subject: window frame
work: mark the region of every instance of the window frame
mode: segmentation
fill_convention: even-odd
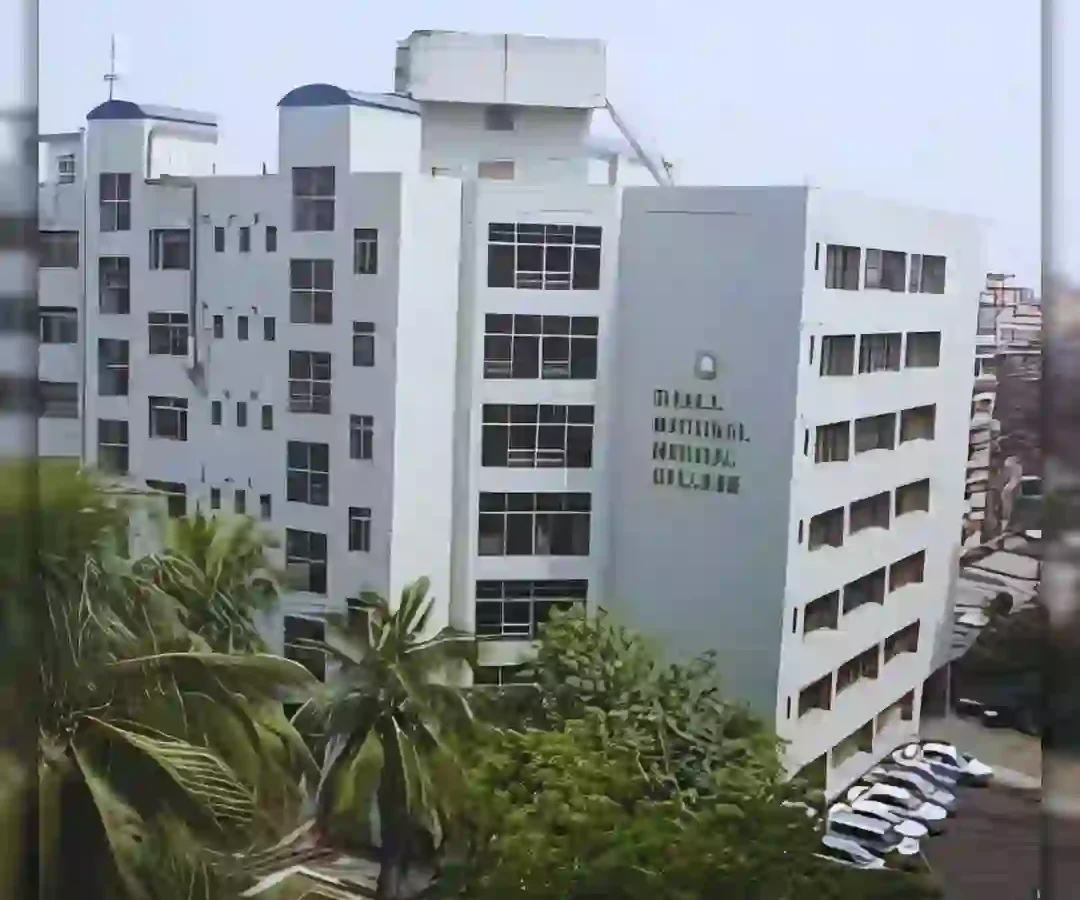
[[[98,372],[97,377],[98,396],[130,396],[130,340],[114,338],[98,338],[97,351]],[[115,372],[118,384],[122,385],[122,390],[103,390],[103,386],[107,381],[104,376]],[[120,358],[114,358],[111,352],[106,351],[114,348],[121,351],[116,355]]]
[[[479,492],[478,500],[477,555],[501,557],[522,556],[579,558],[590,556],[592,541],[592,496],[587,492]]]
[[[313,167],[292,167],[291,175],[292,230],[296,232],[317,233],[334,232],[336,224],[336,168],[332,166],[317,166]]]
[[[148,399],[148,437],[153,440],[169,440],[183,442],[188,441],[188,426],[189,404],[187,398],[161,395],[149,395]],[[164,428],[163,424],[169,423],[175,420],[175,429]],[[169,433],[171,429],[176,433]]]
[[[295,441],[286,441],[286,502],[296,503],[325,508],[330,506],[330,449],[329,444],[317,442]]]
[[[350,459],[368,461],[373,460],[374,452],[374,439],[375,435],[374,416],[365,414],[351,414],[349,423]]]
[[[603,258],[603,226],[593,225],[526,222],[490,222],[488,226],[487,251],[487,288],[492,289],[597,291],[601,287]]]
[[[132,208],[132,173],[108,172],[101,172],[98,179],[99,228],[100,232],[125,232],[131,230]]]
[[[176,356],[186,357],[189,351],[190,329],[189,315],[185,312],[149,312],[147,318],[148,356]]]
[[[348,510],[348,552],[371,553],[372,526],[372,510],[368,507],[354,507],[350,506]]]
[[[379,228],[365,227],[353,229],[353,275],[378,275],[378,267]]]
[[[483,404],[481,412],[481,466],[493,468],[542,468],[591,469],[593,465],[595,421],[595,407],[591,404]]]
[[[489,314],[484,319],[482,375],[485,380],[551,380],[594,381],[598,378],[599,346],[599,317],[519,314]]]
[[[326,596],[328,587],[328,539],[325,533],[307,531],[302,529],[286,528],[285,535],[285,559],[287,584],[295,591]],[[305,578],[297,578],[298,566],[307,567],[303,570]],[[297,587],[297,583],[303,583],[304,587]]]
[[[149,268],[153,271],[190,271],[192,262],[192,241],[191,230],[187,228],[157,228],[149,230]]]
[[[335,278],[335,267],[333,258],[294,258],[289,260],[289,320],[291,324],[333,325],[333,305]]]
[[[332,415],[332,355],[328,352],[321,351],[289,350],[289,393],[288,410],[292,413],[301,414]],[[318,385],[325,385],[325,390],[315,387]],[[321,377],[321,372],[325,372],[325,377]]]

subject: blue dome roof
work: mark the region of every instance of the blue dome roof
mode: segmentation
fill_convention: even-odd
[[[177,108],[140,104],[126,100],[113,99],[96,106],[87,116],[87,120],[138,120],[149,119],[215,127],[217,126],[217,118],[213,114]]]
[[[289,108],[332,106],[357,106],[375,108],[415,115],[420,115],[420,105],[409,97],[392,94],[365,93],[349,91],[334,85],[322,83],[315,83],[297,87],[287,93],[278,103],[278,107]]]

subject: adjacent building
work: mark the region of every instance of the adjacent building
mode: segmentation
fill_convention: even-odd
[[[452,624],[483,636],[480,678],[509,679],[552,606],[602,604],[662,639],[673,654],[716,649],[726,683],[790,740],[789,767],[815,766],[834,791],[918,727],[921,694],[959,545],[976,307],[983,270],[978,231],[972,221],[822,189],[625,187],[671,171],[628,135],[627,146],[597,148],[590,123],[607,104],[602,42],[418,31],[399,47],[393,94],[360,94],[322,83],[300,86],[280,99],[277,172],[229,177],[214,175],[215,117],[112,99],[90,112],[85,131],[49,139],[41,198],[42,453],[71,456],[162,493],[169,512],[229,510],[260,518],[277,537],[292,591],[267,629],[277,647],[320,633],[322,616],[369,588],[394,596],[413,577],[429,575],[438,604],[433,626]]]

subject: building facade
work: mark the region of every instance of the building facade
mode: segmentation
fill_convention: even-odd
[[[835,788],[918,726],[919,692],[957,551],[980,257],[976,226],[952,217],[821,190],[623,187],[641,176],[632,152],[596,152],[589,127],[606,100],[602,43],[418,31],[398,51],[395,94],[359,94],[321,83],[298,87],[280,100],[278,171],[251,176],[214,175],[215,118],[204,114],[113,100],[90,112],[85,131],[49,140],[41,199],[42,454],[67,455],[162,493],[169,512],[232,510],[261,519],[276,538],[291,588],[280,616],[264,624],[275,647],[318,635],[322,617],[367,588],[395,597],[406,582],[426,574],[438,601],[432,627],[451,624],[483,636],[480,678],[510,678],[552,606],[602,604],[663,638],[673,654],[717,649],[728,688],[767,718],[790,743],[790,767],[821,766]]]

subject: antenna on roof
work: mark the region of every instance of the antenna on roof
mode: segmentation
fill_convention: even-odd
[[[110,38],[109,70],[104,76],[104,80],[108,86],[108,98],[111,102],[114,96],[114,87],[116,82],[120,80],[121,76],[121,68],[118,64],[117,42],[117,38],[114,33]]]

